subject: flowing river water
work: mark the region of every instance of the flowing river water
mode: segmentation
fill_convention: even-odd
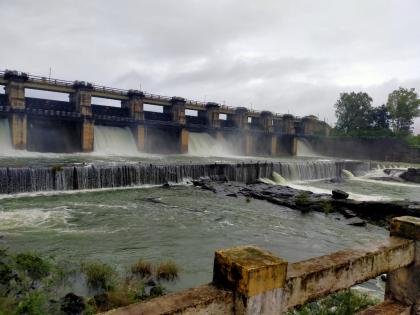
[[[200,172],[210,172],[199,164],[222,163],[233,164],[255,161],[261,158],[213,157],[140,155],[135,157],[81,154],[71,155],[19,153],[3,150],[0,159],[0,189],[5,189],[0,196],[0,247],[7,247],[14,251],[30,250],[53,256],[58,259],[79,262],[98,259],[122,269],[140,258],[154,262],[172,259],[182,268],[180,279],[169,289],[178,290],[210,282],[212,275],[212,265],[215,250],[245,244],[253,244],[272,251],[281,257],[291,262],[325,254],[348,247],[388,237],[386,229],[368,224],[365,228],[347,225],[341,215],[316,213],[303,214],[298,211],[256,200],[248,202],[243,198],[223,197],[187,184],[187,177]],[[350,177],[337,184],[327,180],[345,167],[354,165],[346,162],[322,158],[296,158],[292,159],[265,159],[260,162],[275,166],[260,166],[257,171],[231,165],[223,171],[235,178],[265,175],[275,170],[285,177],[289,185],[316,191],[330,191],[334,188],[340,188],[349,192],[355,199],[401,199],[420,200],[420,185],[372,181],[369,176],[370,163],[357,164],[356,170],[363,166],[359,177]],[[168,189],[152,185],[164,182],[156,170],[150,171],[150,163],[166,166],[165,172],[170,172],[178,184]],[[11,181],[28,185],[22,191],[10,191]],[[138,178],[147,173],[150,180],[143,184]],[[183,165],[182,170],[173,168],[174,164]],[[117,187],[120,182],[127,183],[128,187]],[[76,181],[81,190],[73,190]],[[101,143],[108,143],[105,134]],[[67,187],[65,191],[56,187]],[[106,187],[106,189],[84,189]],[[223,148],[217,148],[219,155]]]

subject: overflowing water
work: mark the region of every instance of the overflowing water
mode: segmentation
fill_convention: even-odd
[[[98,259],[116,266],[121,269],[140,258],[156,263],[171,258],[182,268],[180,279],[172,289],[181,289],[211,282],[214,250],[247,244],[254,244],[271,251],[291,262],[324,254],[355,245],[362,245],[372,240],[387,238],[388,231],[375,226],[357,227],[346,225],[342,217],[334,214],[312,213],[304,215],[297,211],[256,200],[248,202],[243,198],[224,197],[192,186],[176,186],[169,189],[153,188],[99,191],[49,196],[23,197],[0,200],[0,246],[5,245],[13,251],[29,250],[75,262]]]
[[[16,153],[16,149],[15,151],[12,146],[10,130],[9,123],[8,119],[0,119],[0,149],[1,155],[12,155]]]
[[[320,154],[316,154],[308,140],[303,138],[299,138],[298,140],[297,138],[297,156],[312,157],[318,157],[319,155]]]
[[[94,154],[107,155],[134,156],[139,155],[135,139],[131,131],[128,127],[112,127],[108,126],[94,125]]]
[[[213,137],[207,133],[199,133],[189,132],[189,141],[188,154],[196,156],[215,156],[220,157],[231,156],[235,156],[235,152],[232,145],[224,139],[217,139]]]

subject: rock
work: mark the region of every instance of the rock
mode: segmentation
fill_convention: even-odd
[[[386,274],[382,274],[381,276],[381,280],[384,282],[387,282],[387,275]]]
[[[332,191],[332,198],[335,199],[347,199],[349,195],[349,194],[341,190],[335,189],[333,190]]]
[[[345,208],[339,211],[343,214],[344,217],[348,219],[349,218],[353,218],[357,216],[357,214],[352,211],[348,209]]]
[[[170,184],[167,182],[163,184],[162,187],[163,188],[170,188]]]
[[[85,303],[82,297],[80,297],[72,293],[68,293],[62,298],[61,303],[61,311],[65,314],[71,315],[75,315],[82,314],[86,307]]]
[[[358,218],[351,218],[353,219],[349,219],[346,223],[347,225],[363,227],[367,225],[366,221],[363,220]]]
[[[237,197],[239,196],[235,193],[229,193],[227,194],[226,195],[226,196],[233,197]]]
[[[400,177],[405,180],[408,181],[416,183],[420,183],[420,169],[410,168],[409,169],[401,174]]]
[[[145,284],[148,286],[156,286],[156,282],[152,279],[149,279]]]
[[[215,193],[216,193],[216,189],[212,186],[207,184],[203,184],[201,187],[202,189],[211,191]]]

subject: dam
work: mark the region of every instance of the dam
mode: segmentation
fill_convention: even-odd
[[[119,143],[123,142],[131,145],[131,153],[136,151],[152,153],[175,154],[184,154],[189,152],[189,134],[194,132],[213,139],[216,147],[219,142],[228,143],[231,148],[232,154],[241,155],[277,156],[296,155],[297,147],[297,138],[311,136],[328,136],[330,129],[329,125],[313,116],[299,118],[289,114],[275,114],[269,111],[260,112],[242,107],[235,108],[212,102],[207,103],[189,100],[179,96],[169,97],[147,93],[137,90],[125,90],[95,85],[84,81],[68,81],[35,76],[22,72],[6,70],[0,72],[0,85],[4,86],[5,93],[0,95],[0,120],[7,120],[9,131],[3,125],[1,132],[10,138],[13,149],[40,152],[72,153],[77,152],[92,152],[98,147],[98,143],[104,144],[104,134],[107,130],[114,130]],[[104,99],[119,102],[120,106],[105,106],[92,103],[92,99]],[[69,101],[53,100],[47,97],[50,92],[68,94]],[[26,97],[25,90],[46,91],[46,98]],[[157,111],[146,111],[151,105]]]

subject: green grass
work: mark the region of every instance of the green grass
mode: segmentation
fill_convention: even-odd
[[[144,278],[152,275],[152,264],[148,262],[141,259],[131,266],[131,273],[135,275],[137,275]]]
[[[318,301],[306,304],[299,308],[288,312],[288,315],[352,315],[357,313],[380,302],[379,300],[353,289],[349,289],[331,295]]]
[[[86,280],[89,287],[95,290],[109,291],[115,289],[116,275],[116,271],[112,267],[108,265],[98,261],[90,262],[81,264],[81,270],[86,276]]]
[[[177,265],[172,261],[168,260],[170,261],[163,262],[159,264],[156,270],[156,277],[159,281],[161,279],[168,281],[173,281],[177,279],[179,274],[179,269]]]

